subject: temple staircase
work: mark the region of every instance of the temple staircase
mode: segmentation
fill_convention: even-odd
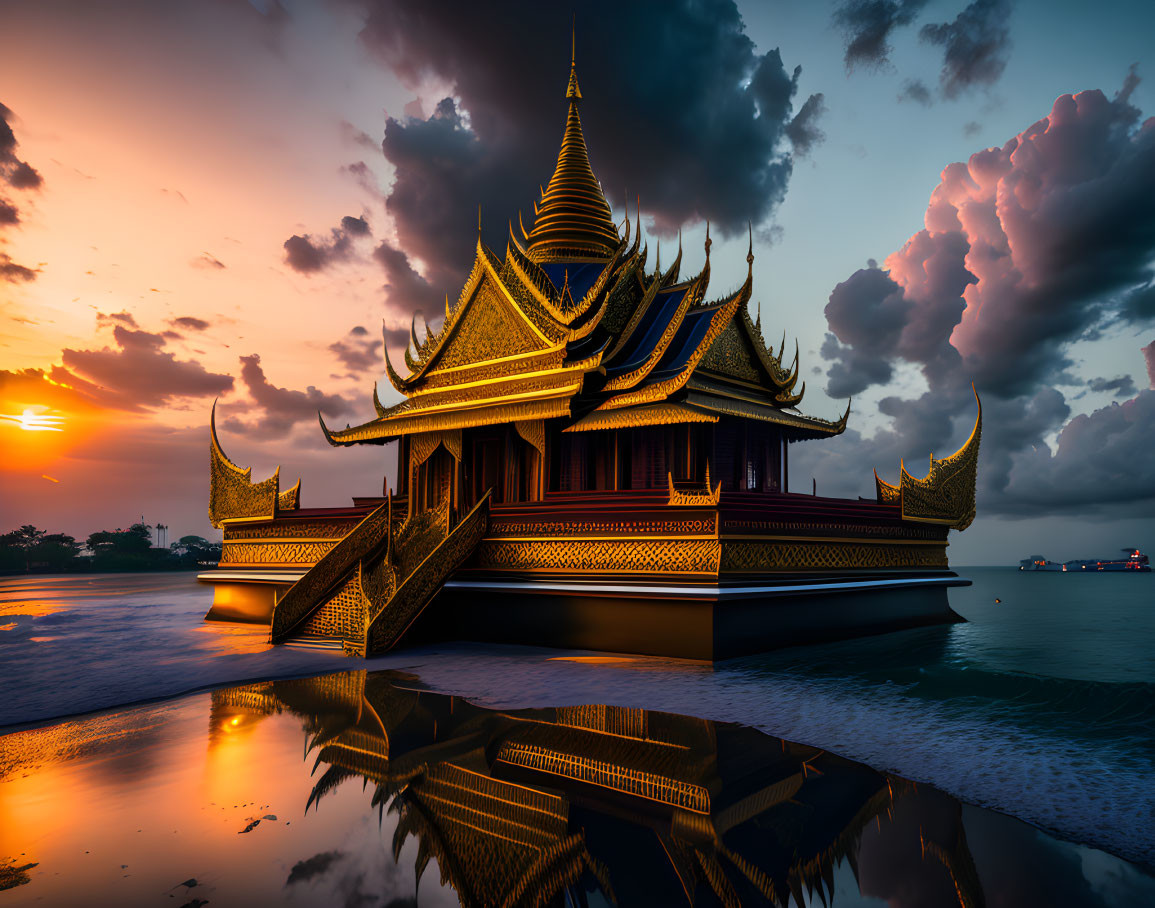
[[[469,558],[488,528],[489,492],[459,520],[447,497],[436,507],[413,514],[395,526],[392,497],[375,509],[292,586],[273,607],[271,637],[273,643],[313,649],[341,648],[349,655],[367,656],[393,649],[440,590],[447,578]]]

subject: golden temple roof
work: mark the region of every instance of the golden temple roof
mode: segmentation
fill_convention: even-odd
[[[526,238],[528,254],[536,261],[600,261],[609,259],[621,243],[609,205],[593,172],[583,134],[578,108],[582,97],[576,74],[576,65],[571,57],[571,71],[566,93],[568,108],[566,123],[555,171],[535,208],[535,221]]]
[[[531,420],[563,420],[562,431],[583,431],[718,420],[727,417],[775,423],[794,441],[840,434],[847,421],[814,419],[795,411],[804,396],[797,351],[789,367],[784,366],[785,338],[777,351],[764,341],[760,317],[755,323],[748,310],[753,290],[753,252],[751,235],[746,281],[722,298],[708,299],[711,241],[707,224],[705,260],[697,274],[680,281],[682,244],[672,265],[647,270],[648,247],[642,243],[640,210],[634,231],[628,218],[621,237],[589,162],[577,108],[581,93],[571,60],[566,131],[554,176],[540,198],[532,231],[511,229],[503,259],[478,238],[473,266],[455,305],[447,305],[445,319],[437,330],[411,328],[405,376],[396,371],[386,349],[385,376],[404,399],[394,406],[383,405],[374,388],[375,419],[339,430],[321,425],[330,445],[384,443],[404,435]]]

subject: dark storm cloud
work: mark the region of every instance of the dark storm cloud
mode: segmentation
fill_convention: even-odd
[[[1130,397],[1136,395],[1137,389],[1131,376],[1126,375],[1110,379],[1103,377],[1098,377],[1090,379],[1087,384],[1089,390],[1097,393],[1108,392],[1117,397]]]
[[[1140,113],[1128,102],[1134,79],[1111,101],[1097,90],[1059,97],[1050,114],[1004,145],[975,153],[968,162],[948,165],[925,213],[925,226],[880,267],[862,269],[835,287],[825,311],[832,334],[821,350],[830,361],[827,391],[841,397],[888,382],[898,361],[919,366],[930,390],[917,399],[885,398],[880,411],[892,418],[892,426],[858,446],[843,442],[846,470],[856,458],[882,464],[928,451],[949,452],[970,427],[974,406],[968,385],[975,382],[984,399],[982,507],[1020,515],[1046,509],[1029,476],[1046,476],[1060,484],[1051,489],[1052,510],[1084,499],[1076,465],[1092,435],[1074,430],[1053,454],[1045,441],[1063,428],[1071,413],[1060,386],[1088,387],[1088,379],[1074,376],[1070,347],[1121,321],[1151,323],[1138,299],[1150,284],[1155,231],[1155,123],[1140,124]],[[1130,424],[1146,418],[1150,405],[1129,400],[1121,412],[1099,411],[1088,424],[1110,429],[1116,466],[1146,438],[1145,429]],[[1117,473],[1137,501],[1155,495],[1155,486],[1143,471],[1129,479]],[[1134,395],[1130,380],[1091,380],[1093,389]],[[1033,474],[1020,466],[1030,459]],[[879,455],[864,456],[862,445]]]
[[[847,70],[852,71],[858,66],[879,67],[889,62],[891,47],[889,43],[890,36],[896,28],[911,24],[928,0],[848,0],[836,8],[833,16],[834,22],[843,32],[846,38],[845,59]]]
[[[370,227],[363,217],[344,216],[339,227],[332,228],[329,238],[316,238],[309,234],[292,236],[283,243],[286,263],[296,271],[307,274],[320,271],[337,262],[347,260],[353,252],[353,244],[356,239],[370,234]]]
[[[233,377],[209,372],[196,360],[179,360],[171,353],[164,350],[166,339],[158,334],[136,330],[117,324],[112,331],[118,349],[83,350],[65,349],[61,352],[64,369],[54,369],[52,378],[83,390],[106,405],[124,409],[159,406],[183,397],[208,397],[221,394],[233,388]]]
[[[13,189],[27,191],[39,189],[43,182],[39,172],[16,156],[18,143],[11,125],[15,117],[10,109],[0,102],[0,177]],[[16,262],[0,248],[0,282],[15,283],[25,283],[34,280],[39,270],[31,268]],[[20,213],[16,204],[0,193],[0,230],[20,223]],[[3,235],[0,231],[0,245],[3,245]]]
[[[577,22],[577,64],[583,96],[582,117],[594,169],[612,200],[619,204],[640,194],[643,211],[666,234],[685,222],[709,218],[720,232],[744,231],[747,221],[764,222],[783,198],[792,169],[793,153],[808,150],[820,137],[817,120],[823,104],[817,96],[795,107],[799,70],[786,70],[778,50],[757,54],[732,0],[669,3],[656,0],[627,4],[600,0],[582,7]],[[381,256],[400,249],[418,264],[434,298],[457,292],[471,258],[476,228],[472,214],[481,206],[486,241],[500,250],[520,209],[532,224],[532,203],[553,169],[564,125],[571,16],[569,9],[525,0],[506,5],[500,18],[484,5],[464,1],[430,4],[412,0],[359,0],[366,17],[362,35],[365,45],[411,86],[451,85],[452,96],[439,100],[427,117],[415,108],[387,121],[383,149],[396,174],[386,203],[398,235]],[[421,296],[421,287],[399,279],[393,283]]]
[[[943,48],[943,65],[940,74],[940,88],[945,98],[955,98],[964,90],[977,86],[989,86],[998,80],[1005,68],[1010,47],[1009,22],[1011,7],[1009,0],[974,0],[952,22],[926,25],[920,31],[921,40]]]
[[[343,338],[329,345],[329,350],[335,354],[347,371],[349,377],[357,377],[370,370],[381,371],[383,362],[381,352],[382,340],[372,338],[363,326],[356,326]]]
[[[241,377],[257,409],[254,420],[246,423],[232,417],[224,422],[225,428],[259,439],[283,438],[298,423],[313,423],[319,411],[326,417],[335,418],[352,412],[352,404],[338,395],[325,394],[313,386],[308,386],[304,392],[278,387],[268,381],[258,354],[239,357],[242,365]]]

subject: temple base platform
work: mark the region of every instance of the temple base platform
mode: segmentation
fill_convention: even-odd
[[[875,634],[914,627],[965,621],[948,605],[947,587],[969,585],[971,581],[951,573],[870,578],[819,577],[717,584],[599,583],[530,580],[450,580],[406,639],[412,644],[451,639],[522,644],[717,661],[785,647]]]

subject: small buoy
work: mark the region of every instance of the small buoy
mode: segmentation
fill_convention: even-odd
[[[994,600],[996,604],[997,604],[1001,603],[1001,599],[997,598]]]

